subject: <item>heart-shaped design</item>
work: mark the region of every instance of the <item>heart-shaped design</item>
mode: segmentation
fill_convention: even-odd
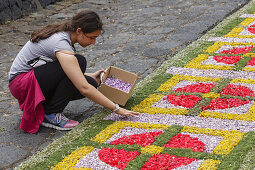
[[[239,96],[243,97],[248,96],[255,97],[254,91],[245,86],[239,85],[230,84],[224,88],[223,87],[223,91],[220,93],[223,94],[228,95]]]
[[[215,86],[215,83],[198,83],[196,84],[188,85],[185,87],[178,88],[175,90],[173,91],[177,92],[181,91],[182,92],[190,92],[205,93],[209,93],[211,89],[211,88]]]
[[[194,161],[196,161],[198,160],[194,158],[182,157],[178,157],[174,155],[166,154],[156,154],[149,158],[149,160],[145,163],[141,169],[142,170],[148,170],[165,169],[173,169],[178,167],[185,166],[190,164]]]
[[[255,24],[250,26],[249,25],[248,30],[249,32],[255,34]]]
[[[178,134],[170,139],[167,144],[164,145],[164,147],[169,148],[189,148],[193,150],[193,151],[200,152],[204,152],[206,150],[205,145],[203,142],[198,140],[198,138],[193,138],[189,136],[191,135],[183,134]]]
[[[208,109],[210,110],[225,109],[229,108],[243,106],[241,105],[248,104],[249,102],[249,100],[246,100],[244,101],[240,99],[227,99],[221,98],[217,98],[213,100],[212,100],[208,106],[206,107],[202,106],[203,111],[204,110]]]
[[[241,56],[214,56],[213,59],[217,61],[218,62],[219,62],[227,64],[236,64],[241,58]]]
[[[247,64],[247,66],[254,66],[255,64],[255,58],[253,57]]]
[[[135,158],[136,156],[140,155],[140,153],[136,151],[127,151],[123,149],[118,150],[114,148],[103,148],[99,151],[98,155],[100,160],[113,167],[117,167],[119,169],[125,169],[125,168],[129,162]]]
[[[201,100],[201,97],[200,97],[193,95],[178,95],[178,96],[174,94],[172,95],[167,95],[166,98],[162,98],[165,100],[167,99],[169,102],[175,106],[180,106],[185,107],[190,109],[193,108],[196,103]]]
[[[252,50],[253,48],[253,46],[246,46],[244,47],[233,47],[229,49],[225,50],[223,50],[219,53],[226,54],[245,54]]]
[[[150,145],[155,141],[155,138],[162,134],[162,131],[158,131],[160,132],[150,132],[138,134],[131,135],[122,137],[116,140],[111,142],[111,144],[115,145],[122,144],[133,145],[135,144],[139,145],[143,147]]]

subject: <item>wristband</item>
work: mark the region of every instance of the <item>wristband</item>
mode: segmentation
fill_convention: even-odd
[[[118,111],[120,108],[118,104],[115,104],[115,109],[112,111],[114,112]]]

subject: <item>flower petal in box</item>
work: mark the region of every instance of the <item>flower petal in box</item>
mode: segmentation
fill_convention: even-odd
[[[116,67],[111,66],[109,67],[108,67],[105,73],[101,75],[101,82],[102,82],[99,88],[99,91],[112,101],[121,105],[124,106],[132,93],[138,77],[137,74],[132,73],[121,69]]]

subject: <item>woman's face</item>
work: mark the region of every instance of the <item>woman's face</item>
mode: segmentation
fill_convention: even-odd
[[[81,30],[77,29],[77,41],[82,47],[86,47],[92,44],[94,45],[96,42],[96,38],[101,34],[101,30],[97,30],[91,33],[83,33]]]

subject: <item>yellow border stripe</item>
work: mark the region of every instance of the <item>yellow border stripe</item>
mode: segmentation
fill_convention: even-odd
[[[245,133],[238,131],[234,130],[232,131],[217,129],[208,129],[193,127],[184,126],[182,132],[187,132],[197,134],[203,134],[215,136],[220,136],[224,138],[214,149],[212,153],[213,154],[218,154],[225,155],[229,154],[232,149],[237,145],[242,138]]]
[[[239,24],[239,26],[243,26],[247,27],[249,25],[253,22],[255,21],[255,18],[247,18]]]
[[[157,114],[166,114],[179,115],[183,115],[187,114],[189,110],[187,109],[167,108],[162,108],[152,107],[150,106],[157,102],[164,97],[164,95],[156,94],[151,94],[144,100],[139,104],[130,109],[132,110],[140,113]]]
[[[251,23],[255,21],[255,18],[247,18],[238,25],[240,27],[236,27],[231,30],[227,35],[224,36],[226,37],[230,37],[245,38],[255,38],[255,35],[239,35],[242,31],[248,27]]]
[[[204,111],[199,114],[200,117],[209,117],[223,119],[240,120],[250,121],[254,121],[255,119],[255,103],[252,103],[254,104],[250,107],[248,112],[244,114],[236,114],[222,113],[218,112]]]
[[[255,68],[253,67],[244,67],[243,69],[244,71],[255,72]]]
[[[175,75],[166,82],[160,86],[157,90],[162,91],[167,91],[172,90],[173,87],[180,82],[184,80],[200,82],[217,82],[221,80],[221,78],[216,78],[204,77],[196,76],[198,77],[183,75],[177,75],[179,74]]]
[[[225,45],[238,46],[249,46],[253,45],[254,47],[255,43],[251,42],[215,42],[212,46],[208,47],[205,51],[207,53],[214,53],[219,49]]]
[[[92,170],[88,168],[77,168],[73,167],[78,163],[78,161],[82,158],[87,154],[93,151],[94,149],[94,147],[89,146],[85,146],[83,147],[82,147],[78,149],[77,149],[71,153],[71,154],[67,156],[60,162],[55,166],[51,169],[54,170],[72,170],[70,169],[79,170]]]
[[[192,60],[186,65],[185,64],[185,68],[189,68],[204,69],[210,69],[225,70],[231,70],[233,66],[228,66],[212,65],[213,64],[205,65],[200,64],[205,60],[209,58],[210,56],[206,54],[200,54],[200,55]]]
[[[234,79],[230,82],[233,83],[237,83],[250,84],[255,84],[255,80],[253,79]]]
[[[218,165],[220,164],[220,161],[218,160],[217,160],[210,159],[206,160],[202,163],[198,169],[199,170],[216,170]]]
[[[125,127],[141,128],[146,129],[152,130],[153,129],[166,129],[170,126],[168,125],[156,124],[142,123],[126,121],[122,122],[123,121],[117,121],[110,125],[99,133],[94,137],[90,140],[93,141],[101,143],[104,143],[109,139],[115,134],[117,133]]]

